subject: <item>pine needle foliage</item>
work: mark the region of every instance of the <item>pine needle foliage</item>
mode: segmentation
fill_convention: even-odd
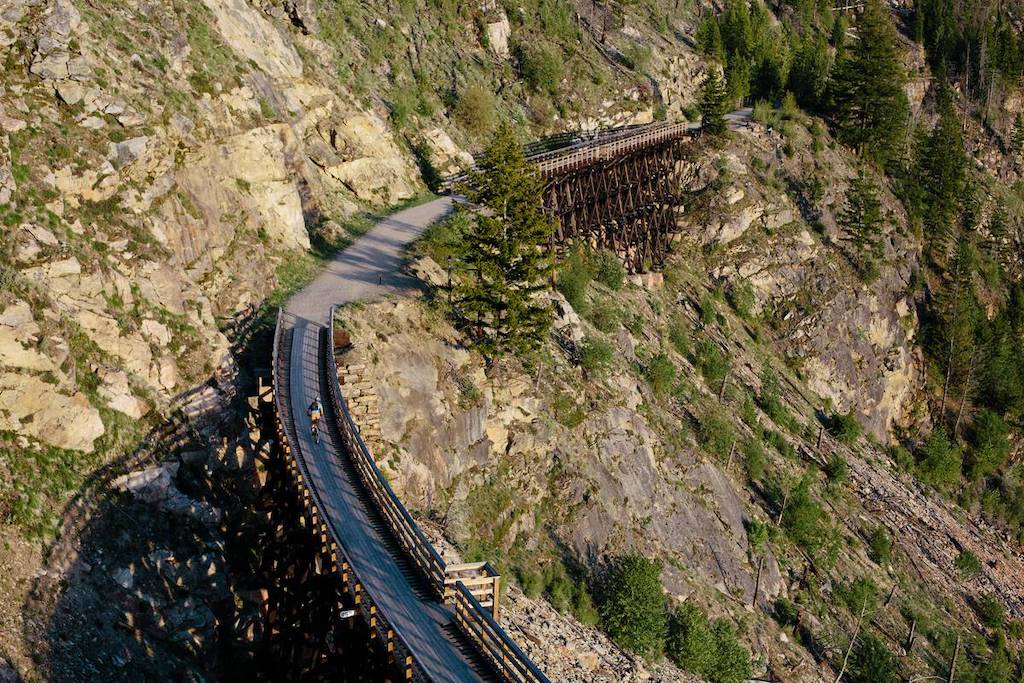
[[[471,215],[471,224],[466,232],[461,267],[469,275],[461,281],[456,290],[460,309],[474,329],[475,342],[482,353],[493,358],[509,353],[527,353],[536,349],[548,334],[552,320],[552,312],[549,305],[536,296],[544,288],[552,271],[552,262],[546,248],[554,227],[542,212],[542,185],[536,171],[528,165],[511,126],[503,123],[486,149],[478,170],[473,173],[463,189],[469,204],[459,209]]]
[[[869,280],[877,273],[877,262],[882,256],[881,234],[883,225],[882,208],[878,196],[878,189],[874,182],[861,169],[857,177],[852,180],[846,192],[845,205],[837,217],[846,234],[844,238],[851,246],[856,267],[862,279]]]
[[[700,98],[700,108],[702,120],[702,130],[707,133],[718,136],[726,134],[727,124],[724,117],[728,107],[726,87],[716,68],[710,67],[702,87]]]
[[[857,149],[868,158],[884,165],[897,158],[905,130],[909,107],[903,88],[905,76],[901,61],[896,32],[888,11],[879,0],[868,0],[863,13],[857,22],[858,37],[843,60],[837,64],[833,93],[835,105],[835,119],[840,140]]]

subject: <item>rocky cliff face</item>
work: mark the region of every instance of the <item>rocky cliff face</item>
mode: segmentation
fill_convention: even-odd
[[[276,284],[274,268],[288,253],[309,249],[311,236],[333,231],[365,203],[381,205],[407,198],[422,187],[409,153],[396,145],[384,120],[331,82],[332,52],[285,21],[239,0],[163,8],[139,2],[100,9],[63,0],[46,3],[16,0],[0,7],[0,27],[7,64],[0,100],[4,209],[4,324],[0,408],[4,428],[54,447],[90,451],[106,428],[99,410],[109,408],[135,420],[230,361],[223,320],[250,304],[259,303]],[[300,11],[314,21],[311,6]]]
[[[786,134],[756,124],[736,137],[736,143],[723,153],[702,156],[691,189],[715,188],[709,207],[697,198],[698,210],[685,214],[683,232],[712,252],[713,274],[726,289],[751,284],[755,296],[754,311],[764,317],[809,388],[844,412],[852,409],[871,432],[884,441],[895,427],[907,428],[916,421],[915,406],[923,365],[914,347],[917,318],[908,285],[917,266],[920,244],[912,236],[897,199],[884,196],[886,219],[881,274],[868,285],[859,280],[836,216],[842,210],[848,180],[856,175],[849,157],[826,140],[814,138],[825,134],[792,121]]]

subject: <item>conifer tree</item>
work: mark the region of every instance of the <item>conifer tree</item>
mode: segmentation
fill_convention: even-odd
[[[879,0],[868,0],[865,9],[857,23],[857,39],[837,67],[833,89],[836,127],[841,141],[857,149],[867,157],[883,164],[897,158],[905,130],[909,105],[903,89],[905,78],[897,44],[897,38],[891,17]]]
[[[802,106],[811,109],[817,109],[823,106],[825,93],[828,83],[830,60],[827,43],[824,37],[820,35],[807,35],[801,39],[796,49],[792,66],[789,73],[789,88],[795,95]]]
[[[724,116],[727,111],[727,93],[723,82],[716,68],[712,66],[709,70],[701,89],[700,108],[702,119],[702,131],[714,135],[723,135],[727,130],[727,125]]]
[[[506,123],[501,126],[485,151],[483,161],[462,189],[473,208],[460,208],[472,215],[471,227],[467,230],[461,266],[472,275],[458,289],[459,304],[465,316],[477,326],[477,344],[483,353],[491,357],[510,352],[527,352],[537,347],[544,339],[552,322],[551,308],[537,299],[536,294],[543,289],[552,270],[551,258],[545,251],[554,227],[542,212],[542,185],[535,169],[528,165],[511,126]]]
[[[718,20],[712,13],[704,18],[699,26],[696,36],[697,42],[703,53],[719,61],[725,61],[725,50]]]
[[[966,191],[967,158],[964,149],[960,123],[956,114],[947,88],[940,85],[938,93],[939,120],[934,129],[924,138],[918,153],[919,174],[923,203],[922,215],[926,230],[933,237],[944,237],[952,227],[953,222],[961,209]]]
[[[725,74],[727,93],[727,108],[740,105],[745,97],[750,93],[750,62],[735,52],[728,57]]]
[[[1012,153],[1019,158],[1024,152],[1024,119],[1019,112],[1015,118],[1011,136]]]
[[[882,208],[878,196],[878,188],[865,174],[861,168],[857,177],[852,180],[846,192],[846,202],[838,217],[838,221],[847,233],[844,239],[852,245],[858,271],[862,279],[870,282],[877,274],[877,262],[882,256],[881,232],[883,225]]]
[[[974,275],[976,268],[976,257],[974,247],[965,231],[959,231],[956,238],[952,267],[948,275],[949,280],[937,295],[937,315],[940,328],[941,356],[944,366],[944,380],[940,410],[944,412],[947,398],[954,383],[966,391],[970,382],[970,375],[977,358],[977,328],[980,313],[974,288]]]

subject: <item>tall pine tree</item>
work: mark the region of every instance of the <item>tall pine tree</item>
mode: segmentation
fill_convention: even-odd
[[[857,39],[836,67],[833,94],[835,106],[835,122],[840,140],[857,149],[865,156],[884,165],[897,158],[905,132],[909,107],[903,88],[905,79],[892,18],[879,0],[867,0],[864,12],[857,21]]]
[[[470,206],[459,210],[471,213],[471,226],[465,234],[465,247],[461,259],[463,269],[472,274],[456,289],[462,312],[476,328],[476,343],[484,354],[493,357],[510,352],[527,352],[536,348],[544,339],[552,323],[552,311],[535,295],[543,289],[552,270],[551,258],[546,249],[554,227],[542,212],[542,185],[536,170],[529,165],[510,125],[503,124],[485,151],[482,161],[463,188]]]
[[[954,222],[963,205],[963,198],[966,193],[967,161],[960,125],[947,87],[940,85],[937,93],[939,120],[935,127],[919,144],[918,157],[919,178],[918,187],[922,195],[922,217],[929,236],[940,246],[953,227]]]
[[[716,68],[712,65],[709,69],[701,89],[700,106],[702,121],[702,131],[714,135],[723,135],[728,128],[724,116],[726,114],[728,105],[726,88]]]
[[[846,203],[837,218],[839,223],[847,233],[844,239],[852,245],[854,260],[861,278],[869,283],[878,275],[878,262],[882,255],[882,233],[883,221],[881,204],[878,198],[878,189],[874,182],[861,169],[856,177],[850,183],[845,196]]]

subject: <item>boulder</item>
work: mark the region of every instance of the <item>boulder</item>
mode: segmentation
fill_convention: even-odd
[[[496,21],[487,23],[486,28],[489,48],[495,56],[506,60],[510,56],[509,43],[511,32],[510,24],[506,15],[502,12],[501,17]]]
[[[34,319],[29,305],[23,301],[16,301],[0,312],[0,366],[30,371],[59,373],[59,366],[63,359],[54,360],[51,356],[43,352],[39,347],[41,329]],[[48,341],[52,347],[57,348],[64,341],[51,337]]]
[[[422,142],[428,152],[430,161],[441,175],[445,176],[452,175],[471,168],[475,162],[472,155],[457,146],[443,129],[436,127],[424,132]]]
[[[134,396],[130,387],[127,373],[121,370],[116,370],[105,368],[98,368],[96,371],[102,382],[97,392],[106,399],[109,407],[125,414],[134,419],[141,419],[148,411],[148,406],[144,401]]]
[[[85,395],[80,393],[70,396],[60,393],[55,385],[50,384],[35,376],[22,374],[6,373],[0,375],[0,428],[17,431],[56,447],[87,452],[92,452],[95,440],[104,434],[105,428],[97,410],[91,406]]]

